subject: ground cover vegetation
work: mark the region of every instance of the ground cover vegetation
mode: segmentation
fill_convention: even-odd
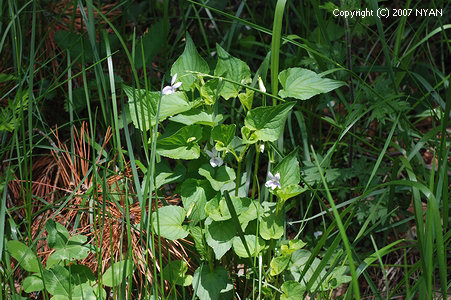
[[[1,299],[435,299],[448,299],[450,294],[450,132],[450,3],[446,1],[246,1],[186,0],[177,1],[7,0],[0,2],[0,255]],[[382,11],[392,15],[345,18],[344,12]]]

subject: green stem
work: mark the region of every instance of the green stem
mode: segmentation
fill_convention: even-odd
[[[240,181],[241,175],[241,159],[238,160],[237,172],[236,183],[235,192],[235,196],[238,197],[238,190],[241,183],[241,179]]]
[[[258,170],[259,160],[260,153],[259,148],[256,143],[256,154],[254,167],[253,182],[252,187],[251,198],[254,199],[256,187],[257,185],[257,178],[258,180],[257,174]]]

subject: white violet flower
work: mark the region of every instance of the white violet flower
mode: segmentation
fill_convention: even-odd
[[[317,231],[313,233],[314,236],[317,240],[319,236],[323,235],[323,232],[321,231]]]
[[[276,187],[281,188],[280,181],[280,173],[276,173],[274,176],[271,172],[268,172],[268,176],[270,180],[268,180],[265,184],[265,186],[271,188],[273,191]]]
[[[171,85],[163,88],[162,93],[164,95],[169,95],[175,92],[177,88],[181,86],[182,84],[182,82],[176,82],[177,78],[177,74],[178,73],[174,74],[171,81]]]
[[[210,164],[213,168],[222,166],[223,162],[222,158],[218,156],[218,151],[214,148],[211,150],[213,151],[205,150],[207,154],[210,158]]]
[[[263,144],[261,144],[259,148],[260,152],[263,153],[265,148],[265,145]]]
[[[258,78],[258,82],[260,91],[265,92],[266,92],[266,89],[263,82],[261,77],[259,75]]]

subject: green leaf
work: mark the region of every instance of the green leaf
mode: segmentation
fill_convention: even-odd
[[[176,60],[172,66],[171,71],[171,76],[177,73],[177,77],[182,84],[180,88],[186,91],[190,90],[194,87],[195,83],[198,79],[197,75],[188,71],[193,71],[208,74],[210,70],[208,65],[206,61],[201,57],[197,51],[195,46],[189,34],[186,34],[186,43],[184,51],[180,57]]]
[[[254,91],[249,89],[246,89],[246,93],[242,93],[238,94],[238,97],[241,103],[247,110],[251,110],[252,108],[253,99],[254,95]]]
[[[218,61],[216,67],[214,71],[214,75],[221,76],[241,84],[251,82],[251,75],[249,66],[241,60],[232,56],[226,51],[218,44],[216,44],[217,51],[218,57]],[[220,95],[225,99],[237,97],[241,89],[241,86],[230,82],[224,82],[224,85],[220,91]]]
[[[183,286],[187,286],[191,284],[193,277],[190,275],[186,275],[187,269],[188,271],[188,266],[186,262],[181,260],[174,260],[172,261],[171,261],[164,267],[163,272],[164,279],[170,282],[170,283],[179,285]]]
[[[201,98],[206,105],[211,105],[215,104],[216,101],[219,96],[224,85],[223,81],[220,82],[219,79],[215,78],[216,79],[211,79],[206,82],[204,83],[206,84],[201,85],[199,90]]]
[[[236,126],[235,124],[229,125],[222,124],[217,126],[216,126],[212,129],[211,133],[211,137],[216,144],[215,148],[219,151],[223,151],[227,150],[227,146],[230,144],[233,139],[235,135]]]
[[[76,284],[76,285],[86,283],[93,283],[97,279],[92,272],[90,268],[84,265],[74,264],[72,264],[68,266],[72,278],[72,282]]]
[[[136,41],[136,45],[135,64],[136,68],[142,68],[144,65],[149,66],[154,58],[156,56],[163,46],[166,38],[164,34],[164,21],[160,20],[153,24],[148,31],[140,38]],[[143,60],[143,55],[144,57],[144,63]]]
[[[7,242],[7,249],[10,254],[16,259],[21,267],[25,270],[29,272],[40,272],[39,262],[36,256],[31,249],[24,244],[16,240],[12,240]]]
[[[313,274],[319,266],[321,262],[319,259],[315,257],[312,263],[307,266],[306,264],[311,255],[310,251],[302,249],[294,251],[291,257],[291,261],[288,272],[294,280],[299,281],[301,273],[303,272],[304,268],[308,268],[301,282],[302,284],[302,288],[305,289],[305,286],[309,281]],[[320,271],[320,274],[315,281],[311,289],[313,291],[323,283],[322,279],[326,274],[326,270],[324,269]]]
[[[204,234],[202,234],[206,231],[204,230],[198,226],[193,226],[189,228],[191,236],[193,237],[195,243],[195,247],[197,251],[200,255],[203,260],[207,260],[208,254],[208,247],[204,242]]]
[[[176,182],[180,182],[183,178],[186,172],[186,171],[185,167],[181,164],[177,164],[173,172],[171,169],[167,160],[162,160],[161,162],[156,164],[155,166],[155,170],[157,175],[155,179],[156,189],[158,189],[162,186],[166,184]]]
[[[119,285],[123,282],[123,280],[129,276],[133,273],[133,262],[130,260],[121,260],[121,261],[113,263],[111,267],[107,269],[103,275],[102,276],[102,284],[107,286],[110,287],[115,287]]]
[[[223,198],[219,192],[215,197],[208,201],[205,207],[205,210],[209,217],[215,221],[223,221],[231,219],[231,215],[224,197]],[[250,205],[250,198],[241,198],[230,195],[231,199],[238,216],[244,211],[247,210]],[[247,202],[243,205],[243,201]]]
[[[300,285],[302,284],[296,281],[291,280],[287,281],[286,281],[282,284],[281,289],[283,293],[280,298],[282,300],[297,300],[301,298],[305,291],[305,285]]]
[[[82,284],[73,286],[72,285],[71,296],[69,297],[65,295],[55,295],[50,299],[53,300],[64,300],[68,299],[77,300],[94,300],[105,299],[105,297],[98,297],[96,293],[98,292],[98,287],[93,287],[88,284],[89,283],[84,283],[86,284]],[[101,290],[103,291],[102,295],[106,296],[104,291],[103,288]]]
[[[206,228],[206,242],[213,250],[217,259],[220,260],[223,256],[232,246],[232,241],[236,234],[236,229],[232,220],[222,221],[220,222],[214,221],[210,218],[207,218],[205,222]]]
[[[197,180],[191,178],[184,181],[181,187],[181,195],[184,207],[188,218],[193,221],[194,225],[195,225],[200,221],[206,218],[205,207],[207,202],[206,197],[205,189],[197,184]]]
[[[176,122],[181,123],[186,125],[190,125],[197,124],[210,126],[212,127],[218,124],[224,117],[220,114],[216,115],[212,112],[213,113],[208,113],[203,110],[199,108],[195,108],[170,118],[170,120]]]
[[[158,209],[158,220],[156,212],[152,212],[152,221],[155,232],[158,233],[158,224],[157,222],[159,219],[160,233],[161,236],[168,239],[173,240],[184,238],[188,235],[188,231],[182,225],[185,218],[185,209],[181,207],[177,206],[165,206]]]
[[[263,239],[267,240],[274,239],[278,239],[283,236],[284,232],[284,221],[282,213],[276,214],[276,203],[263,202],[262,204],[265,210],[263,215],[259,224],[260,234]]]
[[[161,102],[160,108],[159,121],[165,120],[168,117],[190,110],[192,106],[183,92],[177,92],[167,95],[160,96],[162,92],[155,92],[147,91],[144,89],[136,89],[125,85],[121,85],[128,98],[128,106],[130,114],[130,117],[135,127],[144,130],[148,130],[157,123],[155,122],[158,105],[161,96]]]
[[[279,80],[283,88],[283,89],[279,91],[279,96],[283,98],[291,97],[302,100],[306,100],[318,94],[329,92],[345,84],[344,82],[323,78],[314,72],[307,69],[299,68],[290,68],[279,73]]]
[[[248,247],[251,256],[253,257],[257,256],[259,252],[263,250],[265,246],[265,242],[259,237],[254,236],[256,235],[245,235],[244,237]],[[241,257],[245,258],[249,257],[245,247],[240,237],[239,236],[235,236],[233,240],[233,248],[236,254]]]
[[[28,293],[39,291],[41,291],[44,289],[44,285],[42,280],[41,277],[40,278],[38,274],[33,274],[33,275],[26,277],[23,282],[22,285],[25,292]]]
[[[68,231],[64,226],[59,223],[57,223],[53,220],[49,219],[46,224],[46,228],[48,233],[47,240],[50,247],[55,249],[59,249],[65,247],[67,243],[70,236]]]
[[[263,209],[259,202],[257,200],[253,200],[249,198],[240,198],[243,200],[242,207],[242,211],[240,215],[239,213],[238,219],[241,225],[242,230],[244,231],[250,221],[255,220],[258,216],[263,214]],[[233,203],[233,196],[231,196],[232,201]],[[234,206],[236,207],[235,203]],[[238,210],[237,213],[238,215]]]
[[[45,287],[48,292],[53,295],[59,295],[64,296],[68,298],[70,294],[70,275],[68,270],[61,266],[57,265],[50,269],[49,270],[45,269],[43,271],[43,278],[45,283]]]
[[[270,263],[271,271],[270,270],[270,275],[273,276],[277,275],[284,271],[287,267],[290,261],[291,255],[282,255],[278,257],[273,257]]]
[[[288,113],[294,105],[294,102],[289,102],[281,104],[274,106],[260,107],[250,110],[247,114],[245,121],[245,126],[250,131],[245,133],[248,135],[253,134],[256,136],[252,139],[252,142],[255,138],[262,141],[273,141],[277,140],[281,133],[283,129]]]
[[[77,235],[71,237],[68,241],[66,245],[57,249],[54,253],[52,253],[47,262],[47,268],[52,267],[56,263],[60,261],[71,261],[79,259],[83,259],[87,257],[90,251],[90,246],[84,245],[87,240],[87,236]]]
[[[220,295],[225,293],[234,287],[230,283],[228,278],[227,271],[221,266],[216,267],[211,273],[208,267],[201,266],[195,271],[193,281],[193,288],[200,300],[212,300],[219,299]]]
[[[210,164],[205,164],[199,169],[198,173],[209,181],[213,189],[217,191],[220,191],[222,187],[226,184],[235,180],[236,176],[234,170],[224,165],[220,167],[214,168]]]
[[[296,155],[298,150],[295,150],[283,158],[277,166],[273,170],[272,174],[280,173],[280,183],[282,188],[287,186],[299,184],[300,180],[300,168],[298,160]]]
[[[299,185],[295,184],[293,185],[286,186],[276,190],[276,193],[277,195],[280,199],[282,204],[287,200],[300,194],[309,189],[306,187],[300,187]]]
[[[202,129],[200,125],[190,125],[182,128],[172,135],[168,137],[161,139],[157,141],[157,153],[163,156],[175,159],[196,159],[200,157],[200,148],[197,143],[202,137]]]

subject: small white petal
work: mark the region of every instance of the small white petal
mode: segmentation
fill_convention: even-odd
[[[260,145],[260,148],[259,149],[261,153],[263,153],[265,148],[264,144]]]
[[[276,173],[278,174],[275,174],[274,179],[278,181],[280,181],[280,173]]]
[[[171,80],[171,85],[173,86],[177,79],[177,74],[178,73],[174,74]]]
[[[323,232],[321,231],[317,231],[313,233],[314,237],[317,238],[322,235],[323,235]]]
[[[162,93],[164,95],[168,95],[174,93],[174,88],[171,86],[167,86],[163,88]]]
[[[174,84],[171,86],[175,89],[176,89],[182,85],[182,82],[178,82]]]
[[[210,162],[211,166],[215,168],[215,167],[219,167],[222,166],[223,162],[223,160],[219,157],[215,157],[210,160]]]
[[[266,89],[262,80],[260,76],[258,78],[258,82],[260,91],[265,92],[266,92]]]

